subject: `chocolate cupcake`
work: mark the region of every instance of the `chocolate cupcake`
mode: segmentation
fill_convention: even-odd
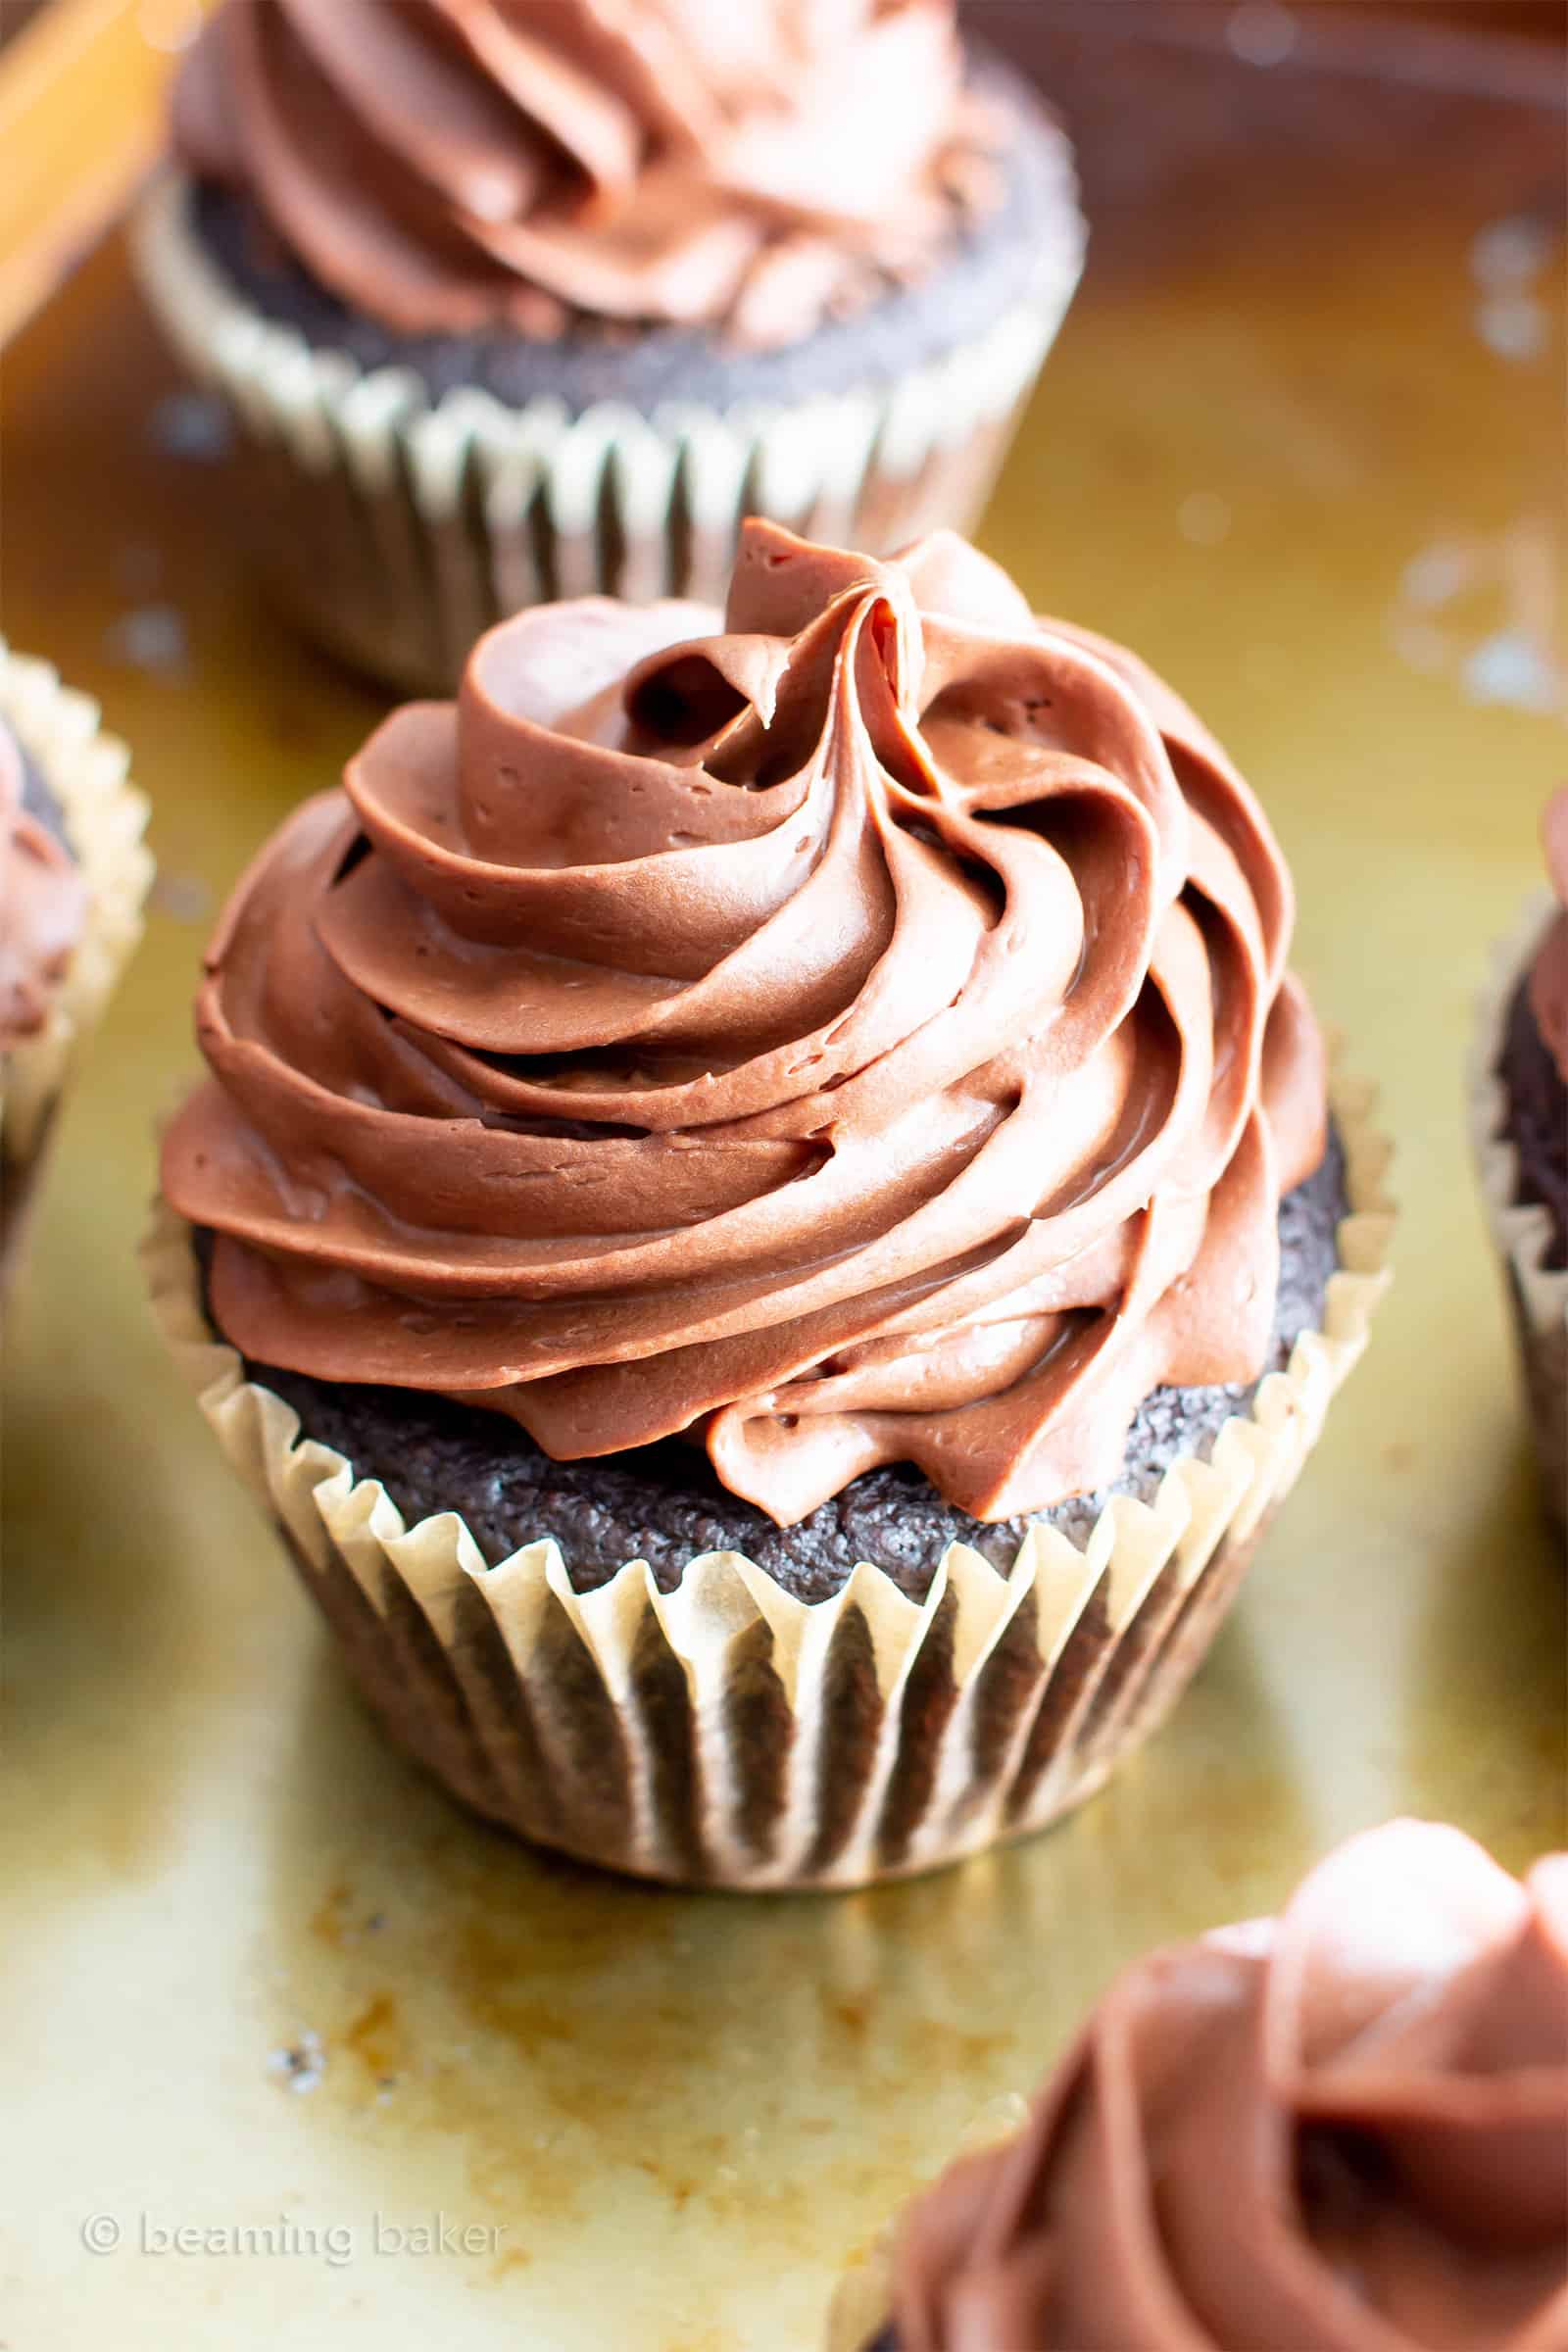
[[[1568,1854],[1544,1859],[1521,1886],[1455,1829],[1403,1820],[1349,1840],[1308,1876],[1279,1919],[1221,1932],[1135,1964],[1106,1994],[1013,2140],[956,2166],[910,2209],[893,2243],[845,2286],[830,2333],[833,2352],[1560,2352],[1568,2342]]]
[[[1503,1263],[1546,1504],[1556,1522],[1568,1522],[1568,789],[1549,803],[1542,829],[1553,899],[1545,907],[1534,904],[1499,950],[1479,1010],[1470,1083],[1472,1140],[1492,1237]]]
[[[148,296],[186,364],[232,401],[260,556],[277,598],[321,644],[407,689],[451,691],[474,636],[520,606],[598,590],[640,601],[680,594],[721,602],[742,516],[754,512],[880,552],[978,514],[1081,270],[1083,238],[1068,144],[1026,86],[996,62],[964,60],[951,0],[850,0],[832,9],[781,0],[740,8],[689,0],[561,0],[520,10],[490,0],[229,0],[185,62],[173,119],[177,169],[143,210],[136,244]]]
[[[141,841],[147,803],[126,784],[127,756],[122,745],[99,731],[95,706],[64,688],[46,664],[13,655],[0,639],[0,1276],[10,1271],[55,1112],[78,1051],[106,1004],[141,929],[141,908],[153,868]]]
[[[725,611],[587,601],[525,612],[476,646],[457,704],[403,709],[246,875],[212,947],[197,1021],[211,1075],[167,1135],[153,1288],[224,1444],[266,1492],[365,1686],[396,1733],[482,1810],[536,1838],[652,1876],[735,1884],[849,1883],[921,1868],[1040,1824],[1092,1789],[1183,1688],[1363,1340],[1389,1226],[1361,1092],[1341,1088],[1331,1123],[1318,1029],[1287,964],[1292,890],[1259,808],[1211,736],[1132,655],[1031,611],[1002,571],[949,534],[885,564],[749,523]]]

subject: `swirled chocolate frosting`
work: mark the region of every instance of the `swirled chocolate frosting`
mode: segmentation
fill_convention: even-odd
[[[897,2252],[893,2339],[900,2352],[1533,2352],[1568,2347],[1568,1854],[1543,1861],[1522,1886],[1454,1829],[1402,1821],[1351,1840],[1310,1874],[1280,1920],[1161,1953],[1132,1968],[1104,1998],[1017,2140],[952,2170],[908,2214]]]
[[[952,244],[964,218],[1001,196],[994,157],[1005,127],[966,89],[951,0],[229,0],[187,57],[176,92],[175,145],[192,171],[248,192],[280,240],[325,286],[361,311],[405,333],[464,332],[499,323],[547,337],[576,319],[718,325],[744,344],[781,343],[924,270]]]
[[[1567,787],[1552,797],[1543,819],[1543,838],[1548,875],[1560,909],[1544,938],[1530,976],[1530,1001],[1537,1024],[1564,1081],[1568,1083],[1568,791]]]
[[[0,720],[0,1054],[8,1051],[43,1027],[59,983],[84,925],[86,905],[82,881],[67,848],[25,805],[24,765],[17,740]]]
[[[303,807],[244,877],[210,952],[197,1027],[212,1075],[168,1135],[163,1181],[174,1208],[216,1235],[209,1290],[221,1330],[251,1359],[324,1378],[436,1391],[514,1416],[556,1459],[600,1455],[684,1432],[705,1444],[722,1483],[789,1525],[875,1463],[912,1461],[954,1504],[983,1520],[1042,1507],[1116,1476],[1131,1416],[1153,1387],[1255,1379],[1265,1356],[1278,1272],[1277,1204],[1322,1158],[1327,1117],[1319,1035],[1285,962],[1293,907],[1287,875],[1255,799],[1197,719],[1131,655],[1031,611],[1002,571],[949,534],[881,564],[748,524],[725,612],[592,600],[523,612],[478,643],[456,704],[412,705],[383,724],[332,791]]]

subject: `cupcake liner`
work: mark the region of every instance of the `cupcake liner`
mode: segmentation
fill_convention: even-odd
[[[296,1413],[256,1382],[207,1325],[189,1228],[161,1202],[144,1252],[156,1315],[226,1455],[275,1517],[362,1689],[394,1735],[478,1810],[526,1837],[599,1864],[665,1882],[737,1887],[850,1886],[926,1870],[1040,1827],[1083,1799],[1164,1716],[1192,1675],[1265,1526],[1317,1438],[1329,1400],[1359,1355],[1382,1289],[1393,1211],[1381,1186],[1390,1149],[1370,1125],[1371,1090],[1340,1079],[1333,1098],[1347,1152],[1350,1202],[1322,1323],[1217,1436],[1210,1460],[1178,1460],[1149,1504],[1113,1498],[1082,1549],[1049,1527],[1032,1528],[1005,1578],[966,1545],[950,1546],[922,1604],[863,1562],[834,1598],[806,1605],[738,1552],[696,1556],[668,1594],[635,1559],[599,1590],[578,1594],[554,1541],[529,1543],[493,1569],[456,1512],[408,1525],[382,1487],[302,1432]]]
[[[223,274],[191,226],[189,181],[169,173],[146,196],[132,228],[135,259],[146,295],[188,369],[224,394],[237,418],[262,562],[276,596],[309,633],[348,660],[409,689],[449,690],[476,635],[522,605],[600,592],[639,602],[674,595],[722,606],[742,519],[759,512],[820,540],[885,554],[942,524],[964,530],[977,518],[1078,280],[1082,255],[1067,242],[1029,302],[1007,312],[987,333],[893,382],[791,405],[667,403],[649,414],[604,402],[574,416],[555,398],[513,408],[478,390],[459,389],[434,402],[416,375],[398,368],[368,370],[256,312]]]
[[[54,1110],[81,1047],[100,1017],[142,932],[142,909],[155,868],[141,838],[150,805],[128,782],[129,754],[123,743],[100,729],[98,707],[84,695],[63,686],[49,663],[14,654],[0,637],[0,713],[37,765],[63,813],[71,848],[87,889],[87,917],[42,1028],[0,1056],[0,1160],[4,1169],[3,1255],[11,1259]]]
[[[1548,892],[1534,896],[1507,936],[1494,949],[1488,978],[1479,999],[1467,1078],[1468,1108],[1472,1147],[1491,1239],[1505,1270],[1507,1294],[1523,1368],[1534,1440],[1548,1507],[1559,1522],[1568,1521],[1568,1270],[1551,1270],[1544,1263],[1553,1236],[1551,1215],[1544,1203],[1518,1201],[1518,1152],[1505,1132],[1508,1094],[1496,1071],[1513,996],[1557,906]]]

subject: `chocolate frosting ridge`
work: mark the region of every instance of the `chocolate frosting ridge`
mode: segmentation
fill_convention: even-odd
[[[248,191],[278,237],[334,294],[404,333],[463,332],[502,322],[547,337],[578,319],[717,324],[745,344],[783,343],[935,263],[966,215],[999,199],[995,111],[966,92],[952,0],[229,0],[189,52],[176,89],[175,146],[196,173]]]
[[[909,2212],[897,2249],[894,2341],[903,2352],[1022,2352],[1115,2345],[1117,2352],[1250,2352],[1263,2344],[1306,2352],[1561,2352],[1568,2343],[1568,1854],[1543,1861],[1521,1886],[1454,1829],[1402,1821],[1351,1840],[1310,1874],[1279,1921],[1226,1932],[1136,1964],[1106,1995],[1016,2140],[952,2170]]]
[[[8,1051],[44,1027],[56,990],[83,927],[87,906],[83,884],[66,845],[25,805],[25,768],[19,744],[4,723],[0,721],[0,1052]]]
[[[704,1441],[722,1482],[789,1525],[877,1462],[912,1460],[959,1509],[1003,1519],[1112,1480],[1138,1403],[1155,1386],[1253,1380],[1265,1356],[1278,1266],[1278,1202],[1322,1157],[1326,1115],[1321,1044],[1285,961],[1293,909],[1287,875],[1255,800],[1200,722],[1130,654],[1031,611],[1003,572],[948,534],[883,564],[750,524],[725,612],[590,601],[524,612],[479,642],[456,705],[410,705],[381,726],[334,791],[303,807],[244,877],[210,952],[197,1027],[212,1074],[167,1136],[164,1186],[176,1210],[216,1234],[210,1296],[221,1329],[248,1357],[321,1378],[426,1389],[514,1415],[558,1459],[604,1454],[682,1432]]]
[[[1564,1081],[1568,1084],[1568,788],[1562,789],[1549,802],[1543,817],[1543,840],[1548,875],[1560,911],[1545,933],[1529,978],[1531,1006],[1542,1035]]]

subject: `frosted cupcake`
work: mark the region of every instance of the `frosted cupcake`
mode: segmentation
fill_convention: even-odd
[[[1456,1830],[1406,1820],[1349,1840],[1307,1878],[1279,1919],[1218,1933],[1134,1965],[1105,1995],[1015,2139],[953,2169],[909,2210],[891,2249],[845,2287],[831,2334],[833,2352],[1556,2352],[1568,2341],[1568,1854],[1543,1860],[1521,1886]]]
[[[476,646],[457,704],[410,706],[261,854],[218,931],[197,1014],[211,1075],[168,1134],[153,1285],[224,1442],[266,1491],[380,1712],[476,1805],[530,1835],[652,1875],[744,1884],[845,1883],[922,1867],[1045,1821],[1094,1788],[1182,1690],[1364,1337],[1389,1224],[1361,1091],[1328,1096],[1319,1031],[1287,963],[1291,885],[1255,799],[1197,719],[1129,654],[1032,612],[1003,572],[949,535],[884,564],[750,524],[724,612],[589,601],[524,613]]]
[[[147,805],[127,784],[125,747],[99,731],[95,706],[64,688],[46,664],[13,655],[0,640],[0,1275],[14,1260],[55,1113],[79,1051],[108,1001],[141,930],[141,907],[153,869],[140,840]]]
[[[1548,805],[1543,823],[1544,847],[1555,903],[1546,913],[1532,906],[1515,934],[1499,951],[1481,1009],[1472,1060],[1471,1114],[1473,1144],[1494,1242],[1503,1261],[1544,1495],[1554,1519],[1568,1521],[1568,789]]]
[[[175,171],[143,211],[136,246],[152,303],[190,367],[233,401],[260,554],[278,599],[324,644],[397,683],[449,690],[477,632],[519,605],[587,592],[722,599],[740,518],[753,511],[879,551],[977,514],[1081,269],[1083,238],[1067,143],[1024,83],[992,60],[965,60],[951,0],[561,0],[520,9],[492,0],[228,0],[185,61],[174,115]]]

